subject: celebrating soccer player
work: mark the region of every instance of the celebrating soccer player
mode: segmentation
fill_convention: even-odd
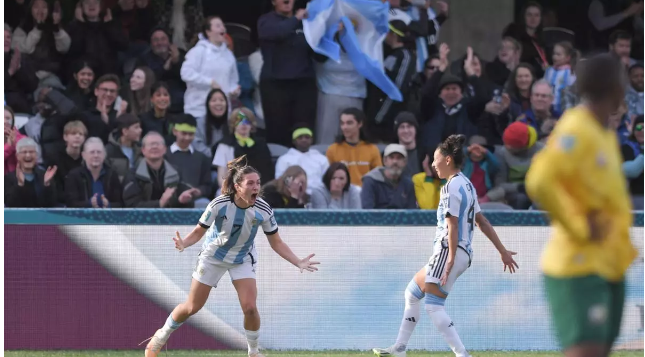
[[[260,176],[254,168],[241,164],[245,156],[228,163],[228,172],[222,188],[222,195],[211,201],[195,228],[183,240],[178,232],[174,238],[175,246],[180,252],[196,243],[206,234],[207,238],[198,257],[198,263],[192,275],[192,283],[187,301],[177,306],[167,319],[165,325],[154,334],[146,348],[145,357],[156,357],[169,338],[170,334],[178,328],[191,316],[198,312],[204,305],[212,288],[216,287],[223,275],[228,272],[239,297],[244,316],[244,326],[248,343],[248,356],[253,357],[264,357],[258,350],[260,319],[256,304],[257,293],[255,268],[258,261],[254,240],[259,227],[263,229],[273,250],[302,271],[316,271],[318,262],[310,261],[314,254],[300,260],[281,239],[278,233],[278,227],[271,208],[265,201],[258,197],[260,193]]]
[[[473,231],[475,223],[499,251],[505,269],[513,273],[518,266],[512,256],[517,253],[506,250],[494,229],[480,211],[476,191],[469,179],[461,173],[460,168],[464,159],[463,145],[466,137],[462,135],[450,135],[435,151],[433,165],[439,177],[448,180],[441,191],[437,217],[438,221],[432,256],[427,266],[416,274],[405,291],[405,310],[396,344],[386,349],[374,348],[373,352],[379,356],[405,357],[407,344],[414,329],[420,318],[420,301],[425,297],[425,308],[429,316],[456,356],[461,357],[469,356],[450,318],[444,308],[445,301],[456,280],[471,265]]]
[[[547,297],[559,342],[567,357],[607,357],[620,330],[625,294],[624,274],[636,256],[636,251],[630,240],[629,231],[632,224],[631,205],[624,174],[621,169],[622,158],[615,130],[611,129],[608,122],[610,115],[616,111],[624,99],[625,77],[623,66],[610,55],[602,54],[585,61],[578,70],[577,91],[582,99],[581,104],[566,112],[555,127],[545,148],[535,156],[526,178],[526,188],[529,195],[551,218],[553,234],[542,255],[541,267],[544,274]]]

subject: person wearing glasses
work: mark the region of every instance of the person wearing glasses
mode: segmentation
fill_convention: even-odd
[[[84,117],[86,125],[88,129],[88,137],[98,137],[102,139],[105,145],[107,144],[110,132],[117,128],[116,118],[126,112],[128,103],[123,100],[117,109],[114,108],[114,104],[117,99],[120,86],[120,80],[116,75],[112,74],[102,75],[96,82],[94,91],[95,97],[95,106],[86,111]]]

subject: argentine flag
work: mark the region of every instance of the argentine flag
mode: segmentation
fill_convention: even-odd
[[[358,73],[374,84],[393,100],[402,101],[402,94],[385,73],[383,68],[383,50],[382,43],[389,30],[389,3],[375,0],[313,0],[307,5],[308,18],[303,21],[303,28],[306,39],[311,48],[318,53],[324,55],[337,62],[340,62],[340,45],[334,41],[334,37],[338,30],[339,24],[343,23],[345,30],[339,35],[339,40]]]

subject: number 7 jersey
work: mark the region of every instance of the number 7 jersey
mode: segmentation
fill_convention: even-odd
[[[463,173],[459,172],[447,181],[447,183],[442,187],[440,195],[440,200],[437,212],[437,225],[436,234],[434,242],[434,249],[437,250],[444,243],[447,247],[449,237],[447,217],[453,216],[458,218],[458,245],[468,253],[472,257],[472,253],[471,244],[473,236],[475,221],[475,214],[479,213],[481,209],[478,202],[476,190],[470,181]]]

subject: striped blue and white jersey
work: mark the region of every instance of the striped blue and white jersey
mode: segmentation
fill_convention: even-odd
[[[449,232],[448,231],[447,217],[451,216],[458,217],[458,245],[466,251],[472,257],[471,243],[473,236],[475,221],[475,215],[481,210],[478,203],[476,190],[470,181],[464,174],[460,172],[449,179],[445,185],[441,189],[439,206],[437,212],[437,228],[434,243],[434,250],[440,249],[442,244],[447,245]]]
[[[229,195],[221,195],[210,202],[199,221],[199,225],[208,229],[205,235],[205,240],[202,246],[201,256],[212,257],[227,263],[241,264],[247,261],[256,261],[257,257],[254,242],[258,229],[262,229],[266,235],[274,234],[279,230],[271,208],[265,201],[258,197],[254,205],[244,209],[238,207]]]

